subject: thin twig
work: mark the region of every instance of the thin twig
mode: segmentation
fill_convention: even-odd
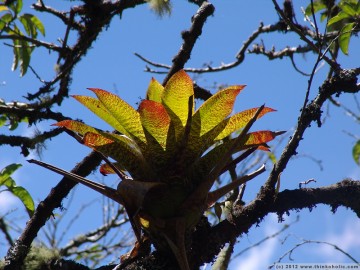
[[[192,24],[189,30],[182,32],[183,43],[177,55],[172,60],[173,63],[168,73],[163,82],[163,85],[165,85],[172,75],[178,71],[184,68],[185,63],[189,60],[193,48],[197,39],[202,33],[202,29],[205,22],[208,17],[212,15],[215,9],[211,3],[207,2],[204,2],[193,17],[192,20]]]

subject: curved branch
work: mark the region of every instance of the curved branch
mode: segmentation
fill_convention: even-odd
[[[49,43],[32,38],[22,35],[12,34],[8,34],[10,35],[2,35],[1,34],[0,39],[13,40],[20,40],[29,42],[35,45],[35,46],[47,48],[47,49],[52,50],[57,52],[61,52],[63,49],[60,47],[52,43]]]
[[[183,69],[185,64],[190,58],[191,52],[194,46],[197,39],[202,33],[202,28],[207,18],[212,15],[215,9],[213,5],[208,2],[204,2],[199,9],[192,19],[192,23],[191,28],[187,31],[182,32],[182,37],[184,41],[177,55],[172,60],[173,63],[168,73],[163,82],[163,85],[165,85],[172,75],[181,69]]]

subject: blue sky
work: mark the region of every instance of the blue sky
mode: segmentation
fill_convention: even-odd
[[[124,11],[121,19],[116,17],[109,28],[102,33],[91,49],[74,70],[70,94],[89,95],[86,87],[99,87],[116,93],[133,106],[143,97],[151,76],[162,82],[163,75],[144,73],[145,63],[134,56],[135,52],[154,61],[170,65],[173,57],[181,46],[181,31],[189,28],[191,17],[198,8],[185,1],[175,1],[171,17],[158,18],[146,5]],[[247,84],[247,88],[238,97],[234,111],[239,111],[264,104],[278,111],[268,115],[256,123],[255,129],[287,130],[282,142],[275,153],[278,157],[296,124],[298,114],[304,99],[308,78],[294,71],[289,59],[268,61],[265,57],[247,54],[243,64],[229,71],[194,76],[200,86],[211,89],[214,84]],[[232,262],[230,269],[264,269],[292,247],[304,239],[327,241],[340,246],[360,261],[358,233],[360,229],[360,223],[353,212],[340,208],[334,216],[328,206],[317,206],[310,214],[308,209],[285,217],[285,222],[278,224],[276,216],[270,215],[257,227],[253,227],[248,234],[240,238],[234,254],[279,230],[300,215],[300,220],[281,235],[243,254]],[[321,130],[314,124],[307,130],[298,150],[299,154],[291,160],[281,178],[281,189],[296,189],[299,182],[312,178],[318,180],[310,186],[325,186],[349,177],[359,179],[360,170],[351,158],[351,148],[355,141],[348,133],[359,135],[357,124],[339,108],[329,105],[323,109],[325,122]],[[265,25],[275,22],[278,18],[270,1],[219,1],[212,1],[216,8],[215,14],[208,19],[186,67],[201,67],[205,62],[215,66],[234,61],[237,52],[247,38],[259,25],[261,20]],[[19,155],[20,149],[6,146],[0,148],[0,168],[15,162],[25,165],[14,174],[15,181],[29,190],[36,202],[42,200],[59,180],[59,176],[26,162],[26,158]],[[59,231],[66,229],[66,220],[71,220],[81,206],[94,199],[99,199],[92,207],[86,210],[66,234],[61,246],[74,236],[97,227],[102,222],[101,201],[96,193],[84,187],[77,187]],[[37,89],[41,84],[30,71],[25,77],[19,79],[19,71],[11,72],[12,50],[0,43],[0,97],[9,102],[13,100],[22,101],[22,96]],[[42,160],[68,170],[74,167],[90,150],[76,142],[65,133],[47,143],[41,156]],[[310,244],[299,248],[293,255],[294,262],[350,262],[339,252],[320,244]],[[50,80],[54,75],[54,66],[57,56],[39,48],[34,53],[31,64],[44,80]],[[94,117],[89,111],[70,98],[57,110],[70,117],[81,119],[94,126],[109,129]],[[0,215],[6,214],[14,218],[21,217],[17,223],[22,228],[26,221],[25,213],[19,202],[3,191],[0,195]],[[276,49],[302,44],[294,34],[286,35],[272,33],[260,36],[268,50],[274,45]],[[55,43],[64,34],[64,25],[43,14],[37,14],[46,26],[46,36],[44,40]],[[350,44],[350,57],[340,56],[343,68],[356,66],[360,59],[359,40],[353,39]],[[268,171],[250,183],[245,196],[247,202],[251,200],[267,177],[272,164],[267,164]],[[315,55],[295,55],[295,61],[301,70],[310,73],[316,59]],[[12,135],[32,135],[36,128],[42,131],[50,130],[52,122],[43,122],[35,127],[21,126]],[[325,66],[317,71],[309,98],[314,97],[328,70]],[[114,186],[118,180],[111,176],[104,178],[96,173],[87,177]],[[338,100],[350,108],[356,107],[352,96],[341,95]],[[295,12],[299,15],[297,19],[302,22],[300,7],[308,5],[308,1],[296,1]],[[48,5],[64,9],[69,2],[47,1]],[[6,253],[3,237],[0,233],[0,257]],[[0,133],[11,134],[5,127],[0,127]],[[321,161],[322,169],[313,159]],[[39,159],[35,152],[30,156]],[[62,214],[58,209],[56,214]]]

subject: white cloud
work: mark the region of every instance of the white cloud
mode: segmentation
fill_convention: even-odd
[[[249,270],[267,269],[273,262],[272,258],[276,249],[275,247],[278,243],[278,240],[275,238],[270,238],[269,240],[265,241],[262,245],[252,248],[238,259],[233,261],[233,265],[237,265],[233,269],[242,270],[246,269]],[[271,222],[266,222],[266,226],[264,229],[264,237],[274,234],[278,230],[277,226],[274,226],[274,223],[270,221]],[[271,216],[275,219],[277,217]]]
[[[352,252],[360,250],[360,239],[358,236],[360,229],[360,223],[359,219],[355,218],[349,219],[345,222],[343,227],[341,231],[333,231],[326,236],[324,241],[337,246],[341,249],[350,254],[351,255],[355,255]],[[336,249],[332,246],[324,244],[325,245],[320,245],[318,251],[321,255],[321,253],[329,259],[329,260],[338,262],[343,261],[350,261],[343,253]]]

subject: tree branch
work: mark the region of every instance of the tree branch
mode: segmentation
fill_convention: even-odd
[[[203,3],[195,15],[193,15],[191,28],[187,31],[182,32],[182,37],[184,41],[177,55],[172,60],[173,63],[168,73],[163,82],[163,85],[165,85],[172,75],[181,69],[183,69],[185,64],[190,58],[191,52],[194,46],[197,39],[202,33],[202,28],[207,18],[212,15],[215,9],[211,3],[207,2],[203,2]]]
[[[331,206],[332,211],[336,211],[339,206],[344,206],[353,210],[360,218],[360,181],[344,180],[336,184],[330,186],[318,188],[308,188],[292,190],[285,190],[277,194],[275,201],[268,200],[265,196],[259,196],[245,207],[235,206],[232,216],[213,227],[204,227],[199,230],[195,231],[193,242],[197,244],[193,246],[192,255],[190,260],[195,260],[197,266],[211,262],[218,253],[224,244],[244,233],[247,233],[252,226],[261,222],[268,213],[278,213],[280,221],[284,213],[288,214],[292,210],[297,211],[306,208],[312,209],[319,204],[325,204]],[[204,249],[204,245],[209,248]]]
[[[32,243],[40,229],[53,214],[54,209],[61,208],[61,201],[67,196],[70,191],[77,183],[64,177],[51,191],[44,201],[40,202],[35,211],[34,214],[28,222],[20,237],[16,241],[9,250],[5,258],[5,266],[4,270],[17,270],[21,269],[24,260],[29,250]],[[102,159],[96,152],[91,152],[88,156],[83,159],[71,172],[84,177],[91,173],[100,163]]]

